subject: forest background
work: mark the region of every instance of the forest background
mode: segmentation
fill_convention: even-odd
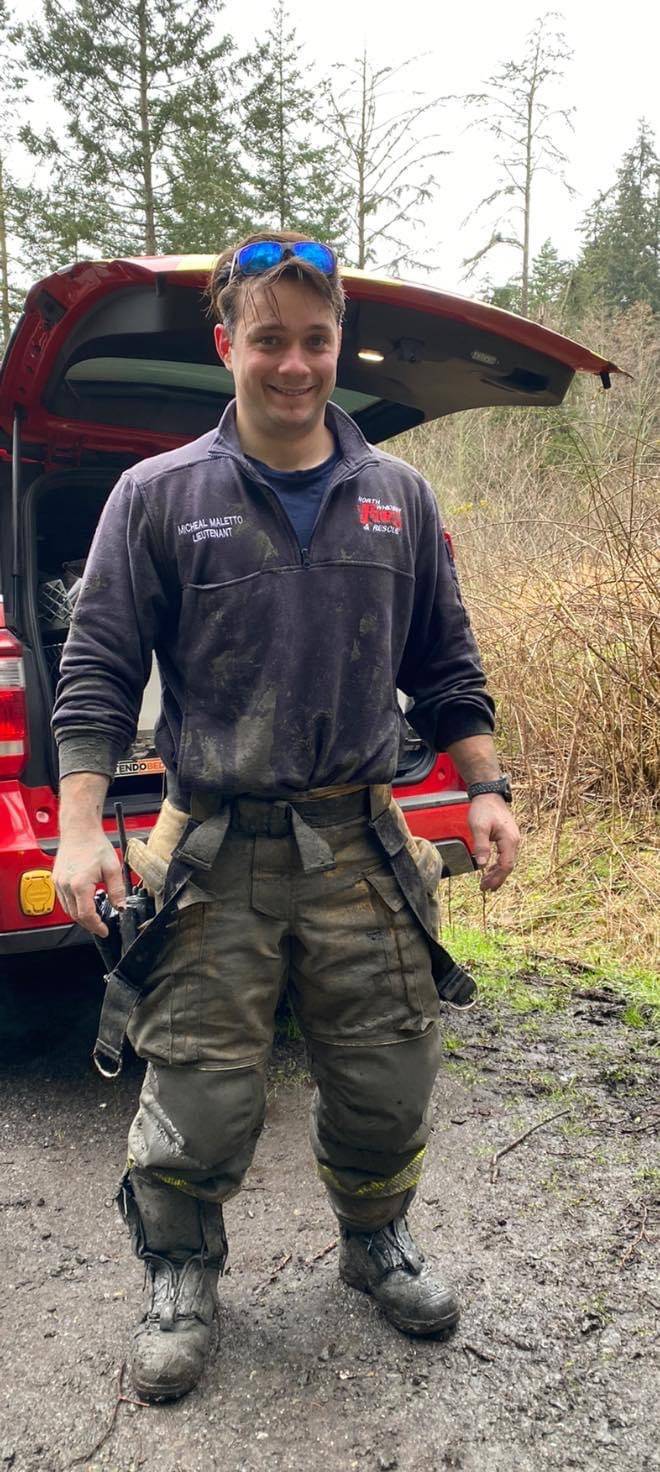
[[[657,874],[658,704],[657,510],[660,169],[652,123],[639,96],[639,117],[607,179],[593,163],[594,195],[579,199],[570,179],[576,118],[568,87],[573,51],[559,14],[522,18],[518,40],[458,94],[452,87],[451,47],[406,59],[393,28],[390,61],[382,33],[356,46],[331,34],[317,61],[301,43],[296,17],[278,0],[256,39],[245,42],[245,16],[233,27],[219,0],[47,0],[17,8],[0,0],[0,345],[7,340],[29,281],[77,258],[219,250],[255,225],[294,227],[335,243],[346,263],[465,291],[579,338],[625,370],[607,393],[590,382],[576,383],[559,411],[488,410],[461,414],[398,438],[391,448],[428,475],[452,532],[464,590],[499,711],[501,756],[513,777],[526,841],[519,871],[483,913],[476,886],[456,880],[446,906],[454,948],[500,980],[514,978],[539,952],[626,984],[632,1026],[655,991],[660,905]],[[442,237],[443,186],[452,177],[466,215],[448,256]],[[569,252],[552,239],[557,220],[576,246]],[[450,259],[460,282],[441,279]]]

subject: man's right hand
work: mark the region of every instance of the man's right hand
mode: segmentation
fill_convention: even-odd
[[[109,779],[101,774],[81,772],[63,776],[60,786],[60,823],[61,841],[54,867],[53,876],[59,900],[67,914],[91,934],[106,937],[107,928],[97,915],[94,903],[95,892],[100,887],[105,888],[111,903],[118,909],[124,907],[125,895],[120,863],[115,851],[102,826],[103,806]]]
[[[100,887],[106,889],[111,902],[118,910],[124,906],[125,894],[120,862],[110,841],[102,829],[96,833],[80,835],[70,834],[63,838],[54,865],[53,875],[59,900],[68,915],[90,933],[102,937],[108,934],[107,928],[97,915],[94,900],[96,890]]]

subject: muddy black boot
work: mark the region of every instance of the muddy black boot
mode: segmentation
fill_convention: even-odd
[[[134,1249],[146,1266],[145,1286],[147,1299],[143,1316],[132,1336],[130,1366],[134,1388],[141,1398],[157,1401],[175,1399],[189,1392],[198,1382],[208,1358],[217,1303],[216,1284],[228,1255],[221,1206],[201,1201],[142,1172],[134,1170],[122,1180],[118,1201],[120,1211],[129,1228]]]
[[[459,1306],[452,1289],[434,1279],[430,1274],[423,1255],[411,1238],[405,1216],[400,1216],[387,1225],[368,1233],[359,1233],[341,1226],[339,1273],[345,1283],[371,1295],[393,1325],[406,1334],[423,1336],[437,1336],[452,1328],[459,1319]]]

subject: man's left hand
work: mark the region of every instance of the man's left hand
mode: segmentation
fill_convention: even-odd
[[[469,805],[469,823],[474,841],[474,858],[482,872],[480,888],[482,892],[499,890],[515,866],[521,840],[521,836],[510,807],[499,794],[488,794],[476,796]],[[496,856],[491,863],[491,847],[494,843],[496,850]]]

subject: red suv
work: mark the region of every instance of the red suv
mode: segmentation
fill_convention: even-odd
[[[232,395],[232,380],[217,359],[202,294],[213,258],[189,256],[78,263],[39,282],[30,291],[0,370],[0,591],[0,787],[0,955],[73,944],[89,938],[68,920],[56,899],[50,870],[57,847],[57,765],[49,723],[59,662],[79,578],[104,501],[121,472],[137,460],[170,449],[211,429]],[[577,369],[600,375],[607,386],[613,365],[560,335],[506,312],[423,287],[346,271],[348,306],[335,398],[373,443],[454,411],[490,405],[559,405]],[[465,791],[450,759],[430,751],[407,724],[402,711],[402,739],[395,791],[413,832],[434,840],[441,850],[447,875],[472,869]],[[121,796],[128,832],[145,836],[154,821],[162,799],[163,769],[153,747],[153,728],[160,698],[155,667],[144,698],[136,745],[118,767],[108,793],[104,826],[116,840],[113,804]]]

